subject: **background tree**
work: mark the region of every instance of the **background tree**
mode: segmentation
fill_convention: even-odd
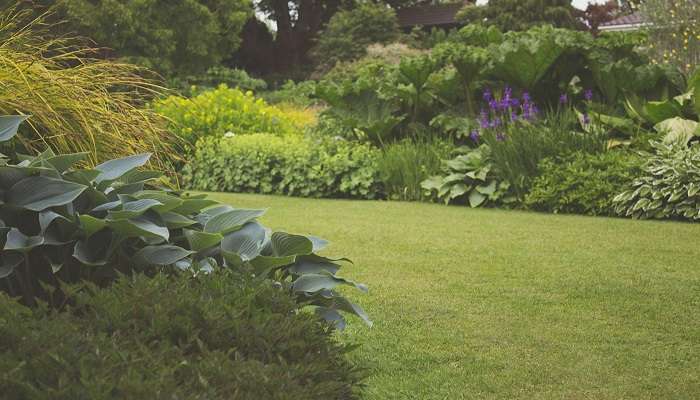
[[[601,4],[589,3],[587,7],[583,12],[582,15],[591,32],[595,35],[599,32],[598,28],[603,23],[611,21],[616,18],[620,12],[620,8],[616,0],[609,0],[605,3]]]
[[[674,64],[688,72],[697,68],[700,62],[700,5],[697,0],[646,0],[635,3],[649,24],[645,28],[650,38],[650,42],[656,56],[656,62]]]
[[[31,3],[37,13],[49,10],[53,11],[55,20],[64,20],[63,30],[89,38],[98,46],[107,48],[106,56],[121,58],[153,69],[166,76],[195,74],[205,71],[210,67],[219,64],[233,53],[241,43],[240,33],[246,21],[253,13],[251,0],[38,0],[33,2],[23,1],[25,5]]]
[[[366,54],[367,48],[370,44],[377,43],[385,44],[397,39],[400,34],[395,11],[384,4],[377,4],[367,3],[351,9],[339,11],[332,17],[327,26],[318,37],[317,43],[312,50],[312,57],[322,70],[332,67],[338,62],[356,59]]]
[[[556,27],[574,29],[585,29],[585,25],[578,19],[579,11],[571,4],[571,0],[490,0],[488,4],[480,6],[474,5],[465,7],[458,15],[459,20],[468,23],[481,22],[487,25],[493,25],[504,31],[521,31],[537,25],[550,24]]]

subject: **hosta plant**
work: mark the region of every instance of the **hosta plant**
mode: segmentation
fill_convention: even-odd
[[[88,155],[82,154],[57,155],[48,150],[37,156],[27,157],[15,165],[5,158],[0,161],[0,262],[0,288],[13,296],[22,297],[24,303],[31,305],[42,299],[54,305],[65,300],[60,282],[92,281],[100,285],[110,284],[119,273],[148,272],[157,269],[190,271],[195,274],[206,273],[216,268],[229,268],[264,279],[269,278],[296,294],[301,305],[313,305],[324,318],[344,323],[340,311],[351,312],[370,322],[361,309],[334,291],[338,285],[351,285],[366,292],[366,287],[336,276],[345,259],[335,260],[316,255],[328,242],[317,238],[270,231],[256,221],[264,210],[239,209],[210,200],[201,195],[190,196],[156,187],[160,172],[138,169],[146,164],[151,155],[142,154],[105,162],[90,170],[73,167]],[[8,140],[15,134],[18,126],[25,117],[0,116],[0,140]]]
[[[642,167],[642,175],[632,183],[631,187],[615,197],[616,211],[620,216],[630,216],[635,218],[664,219],[677,219],[700,220],[700,144],[694,144],[689,147],[682,143],[665,144],[660,142],[652,143],[655,150],[655,154],[645,154],[646,162]]]
[[[444,162],[443,169],[444,175],[434,176],[422,182],[421,186],[429,196],[436,194],[438,198],[447,204],[462,199],[466,199],[471,207],[478,207],[484,205],[513,202],[514,198],[509,194],[510,184],[505,181],[498,181],[493,172],[493,166],[489,158],[489,145],[483,145],[476,149],[466,148],[459,149],[460,154],[455,158]]]

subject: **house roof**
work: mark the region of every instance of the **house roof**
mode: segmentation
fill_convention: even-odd
[[[432,5],[413,7],[402,9],[397,12],[399,26],[403,28],[417,26],[435,26],[456,24],[458,22],[455,18],[457,14],[464,6],[474,1],[466,0],[458,3],[436,5]]]
[[[637,12],[619,17],[611,21],[604,23],[600,25],[600,30],[626,30],[635,29],[645,24],[646,20],[641,12],[637,11]]]

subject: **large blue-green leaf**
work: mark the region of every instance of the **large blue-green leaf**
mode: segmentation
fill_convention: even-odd
[[[307,255],[313,253],[313,244],[311,240],[304,236],[290,234],[283,232],[276,232],[272,234],[271,244],[273,255],[279,257],[303,255]]]
[[[205,208],[213,205],[218,204],[216,201],[208,199],[200,198],[184,198],[183,203],[171,211],[180,214],[185,215],[189,215],[201,212]]]
[[[318,306],[315,311],[318,316],[322,318],[326,321],[334,324],[337,329],[341,331],[345,329],[346,325],[346,322],[344,318],[337,309],[333,308]]]
[[[0,116],[0,142],[7,141],[11,139],[16,135],[19,125],[30,116],[25,116],[13,115],[11,116]]]
[[[341,266],[334,261],[341,261],[339,260],[333,260],[313,254],[309,255],[296,257],[295,263],[289,269],[290,272],[297,275],[310,274],[318,274],[326,272],[335,275]]]
[[[156,200],[162,204],[152,208],[160,213],[170,212],[183,204],[183,200],[178,197],[172,195],[162,191],[148,190],[144,190],[133,195],[138,199],[151,199]]]
[[[234,209],[233,210],[220,213],[210,218],[206,223],[204,227],[204,231],[210,233],[218,233],[225,234],[239,229],[247,223],[264,214],[265,210]]]
[[[166,226],[170,229],[177,229],[187,227],[195,224],[197,222],[190,219],[180,214],[173,212],[164,212],[161,216]]]
[[[24,258],[21,253],[14,252],[4,251],[0,253],[0,279],[6,278],[12,274],[16,267],[20,265],[23,262]]]
[[[108,263],[118,243],[109,230],[103,230],[87,239],[76,242],[72,256],[83,264],[91,266],[102,266]]]
[[[57,155],[48,158],[44,161],[54,167],[58,172],[62,173],[66,171],[75,164],[83,160],[87,157],[89,153],[85,152],[80,153],[70,154]]]
[[[367,288],[365,285],[356,283],[339,277],[334,276],[329,273],[321,273],[317,274],[308,274],[302,275],[293,282],[292,289],[296,292],[315,293],[324,290],[332,290],[340,285],[348,285],[353,286],[362,291],[367,293]]]
[[[65,205],[75,200],[86,188],[86,186],[66,181],[40,176],[32,176],[24,179],[16,183],[8,192],[6,198],[6,202],[14,206],[34,211],[42,211],[48,208]]]
[[[210,233],[193,230],[185,229],[184,234],[189,244],[191,251],[199,252],[212,247],[217,246],[222,242],[223,236],[218,233]]]
[[[224,256],[229,258],[233,255],[237,255],[238,259],[231,258],[230,262],[238,263],[252,260],[260,255],[266,235],[266,229],[256,222],[249,222],[241,229],[232,233],[227,234],[221,242],[221,248]]]
[[[144,214],[148,210],[157,206],[162,205],[162,203],[156,200],[152,199],[140,199],[142,200],[137,200],[123,203],[121,210],[110,210],[108,213],[108,218],[113,219],[121,219],[132,218]]]
[[[108,161],[95,167],[101,173],[94,179],[97,184],[106,181],[112,181],[118,179],[127,173],[146,164],[150,158],[151,154],[149,153],[145,153]]]
[[[79,215],[79,220],[82,228],[84,232],[86,238],[88,238],[94,234],[98,232],[107,226],[107,222],[103,219],[97,218],[86,214],[84,215]]]
[[[169,230],[158,222],[147,216],[143,215],[138,217],[126,220],[122,220],[108,221],[108,226],[120,235],[124,237],[139,237],[141,236],[160,239],[166,241],[169,239]]]
[[[4,250],[9,251],[16,251],[25,253],[36,247],[40,246],[44,244],[44,238],[41,236],[28,236],[24,234],[16,228],[11,228],[7,235]]]
[[[147,246],[138,251],[134,256],[134,260],[140,265],[156,265],[165,266],[174,264],[194,253],[193,252],[174,245],[164,245],[160,246]]]

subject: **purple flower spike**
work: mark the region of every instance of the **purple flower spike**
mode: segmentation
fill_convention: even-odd
[[[586,89],[584,93],[584,97],[586,101],[592,101],[593,97],[593,93],[591,89]]]
[[[493,99],[489,101],[489,108],[493,111],[494,111],[498,108],[499,104],[499,102]]]
[[[498,117],[493,120],[494,127],[498,127],[502,125],[502,119],[500,117]]]
[[[563,105],[568,103],[568,97],[565,93],[561,95],[559,99],[559,103]]]
[[[489,89],[485,89],[483,93],[483,98],[486,102],[490,102],[493,99],[491,91]]]
[[[525,104],[526,104],[530,103],[532,99],[531,98],[528,92],[524,92],[522,96],[523,102]]]
[[[510,99],[512,95],[512,89],[510,87],[506,86],[504,90],[504,97]]]
[[[516,121],[518,120],[518,116],[516,112],[515,111],[511,111],[511,121]]]
[[[499,132],[498,134],[497,132],[496,139],[497,141],[501,141],[501,142],[505,140],[505,134],[501,132]]]
[[[480,135],[478,131],[476,130],[472,130],[470,134],[470,139],[475,143],[479,141],[480,137]]]
[[[516,108],[520,105],[520,100],[516,98],[512,98],[510,104],[511,107]]]

